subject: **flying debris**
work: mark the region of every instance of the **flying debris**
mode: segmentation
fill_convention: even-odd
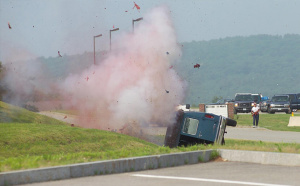
[[[168,92],[170,91],[166,90],[165,89],[166,93],[170,93]]]
[[[169,55],[169,52],[166,52],[167,55]]]
[[[170,69],[174,68],[173,67],[173,65],[168,68]]]
[[[194,68],[200,68],[200,64],[196,64],[195,66],[194,64]]]
[[[60,51],[58,51],[59,58],[60,57],[62,57],[60,53]]]
[[[140,8],[134,1],[134,5],[133,10],[136,6],[137,11],[138,10],[139,12]]]
[[[85,79],[88,81],[89,79],[88,75]]]
[[[8,25],[9,29],[13,29],[12,28],[9,22],[8,21]]]
[[[64,116],[64,119],[68,118],[66,117],[68,116]]]

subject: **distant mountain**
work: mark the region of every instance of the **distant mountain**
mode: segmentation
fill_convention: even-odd
[[[287,35],[281,36],[259,35],[245,37],[234,37],[216,40],[183,43],[183,54],[181,62],[173,66],[179,73],[189,84],[186,100],[186,103],[194,104],[205,103],[210,103],[215,96],[226,98],[234,98],[235,93],[242,93],[246,92],[255,93],[261,93],[265,96],[271,97],[275,94],[284,93],[296,93],[300,92],[300,35]],[[200,68],[193,68],[196,63],[200,64]]]

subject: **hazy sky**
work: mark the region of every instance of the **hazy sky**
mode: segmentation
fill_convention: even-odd
[[[109,49],[109,30],[115,28],[120,28],[120,30],[112,33],[112,40],[122,33],[132,31],[132,19],[136,19],[143,16],[154,7],[164,4],[169,7],[170,12],[175,29],[177,34],[178,42],[184,42],[217,39],[233,36],[246,36],[260,34],[280,35],[289,34],[300,34],[300,0],[134,0],[51,0],[47,1],[35,0],[0,0],[0,60],[5,61],[15,59],[22,54],[22,58],[41,57],[57,57],[57,51],[60,51],[63,56],[65,54],[70,55],[93,51],[93,35],[103,34],[102,38],[96,38],[96,50]],[[139,11],[134,7],[134,2],[141,7]],[[10,23],[12,29],[9,29],[8,22]]]

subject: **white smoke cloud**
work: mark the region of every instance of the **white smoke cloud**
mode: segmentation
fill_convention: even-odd
[[[115,39],[112,44],[112,50],[107,58],[98,65],[90,67],[89,69],[78,75],[69,76],[61,86],[63,93],[69,101],[72,106],[80,111],[80,122],[82,126],[104,129],[121,129],[125,124],[136,123],[139,125],[145,125],[155,123],[166,125],[173,123],[175,119],[175,107],[184,100],[184,96],[186,84],[180,78],[172,67],[172,64],[180,59],[181,53],[181,49],[177,42],[176,35],[167,7],[157,7],[147,14],[135,29],[135,33],[122,33],[121,36]]]

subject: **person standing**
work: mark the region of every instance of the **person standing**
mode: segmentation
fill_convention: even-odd
[[[259,112],[260,110],[256,103],[255,102],[253,108],[252,106],[251,112],[253,119],[253,128],[258,127],[259,117]]]

